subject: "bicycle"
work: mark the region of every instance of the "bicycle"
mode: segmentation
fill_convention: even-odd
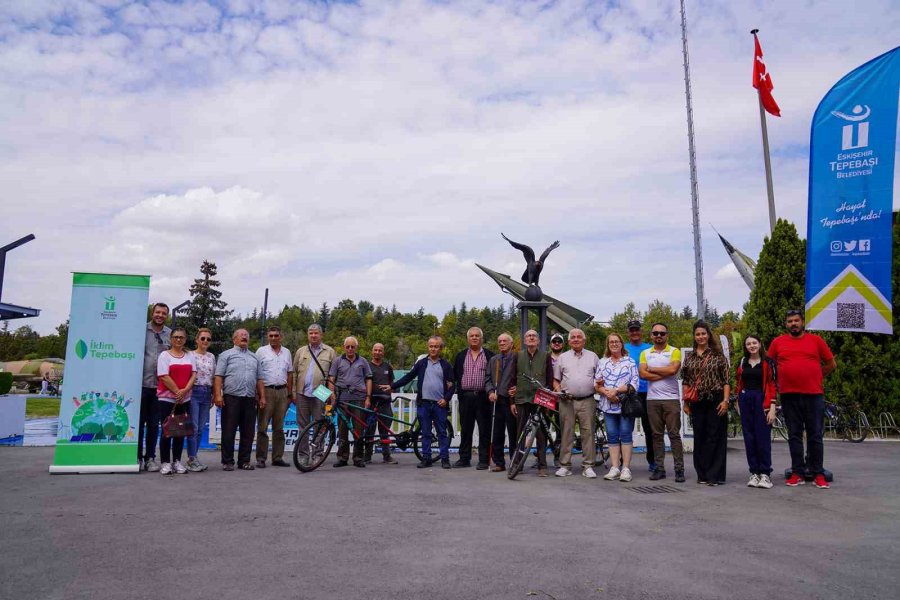
[[[599,408],[595,411],[594,420],[594,434],[595,456],[602,461],[602,466],[605,467],[610,457],[608,442],[605,425],[605,418],[602,412]],[[573,452],[582,452],[582,448],[580,436],[580,431],[575,431],[575,440],[573,446]]]
[[[353,432],[353,444],[375,443],[382,444],[386,442],[394,449],[405,452],[411,447],[419,460],[425,460],[420,447],[421,427],[418,417],[411,422],[395,417],[389,417],[373,410],[344,401],[338,400],[333,407],[327,403],[325,407],[325,415],[307,424],[300,432],[294,445],[293,456],[294,466],[301,472],[310,472],[322,465],[328,456],[338,436],[339,423],[342,419],[349,431]],[[388,426],[388,434],[374,433],[366,433],[374,418],[375,422],[382,419],[406,426],[406,431],[396,432]],[[367,419],[362,419],[347,410],[348,407],[368,414]],[[452,439],[454,432],[448,416],[446,427],[448,439]],[[432,449],[438,445],[436,430],[432,427]],[[301,456],[301,440],[307,441],[307,451],[305,456]],[[364,432],[357,437],[357,430]]]
[[[782,408],[779,404],[776,408],[775,418],[772,424],[772,441],[776,441],[779,436],[786,441],[788,440],[788,431],[783,417]]]
[[[542,432],[549,444],[551,426],[544,411],[556,412],[557,401],[561,399],[568,399],[573,397],[565,392],[553,392],[534,379],[528,378],[539,390],[535,397],[534,402],[539,408],[532,412],[517,440],[515,449],[510,458],[510,464],[507,474],[508,479],[513,480],[523,469],[528,456],[537,438],[538,433]]]
[[[833,431],[836,436],[852,443],[861,443],[866,439],[871,428],[866,415],[859,408],[855,403],[850,407],[845,407],[833,402],[825,402],[825,426]]]

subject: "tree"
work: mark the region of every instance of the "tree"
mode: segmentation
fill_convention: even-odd
[[[327,302],[324,301],[317,314],[317,322],[323,330],[327,329],[330,316],[330,310],[328,306]]]
[[[220,281],[214,278],[217,274],[217,268],[216,264],[205,259],[200,266],[201,277],[195,279],[189,290],[191,300],[188,309],[187,327],[189,339],[193,338],[200,327],[207,327],[212,331],[213,339],[212,351],[220,351],[230,347],[231,334],[229,320],[232,316],[233,311],[227,309],[227,304],[222,298],[222,293],[219,289]]]
[[[760,336],[766,344],[783,332],[784,315],[787,310],[794,308],[801,309],[804,305],[805,265],[805,241],[800,239],[795,226],[786,220],[779,218],[771,237],[767,237],[764,241],[755,272],[754,288],[751,292],[750,299],[745,307],[746,331]]]

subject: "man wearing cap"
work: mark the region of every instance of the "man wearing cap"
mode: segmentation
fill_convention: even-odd
[[[647,396],[648,384],[645,379],[639,378],[638,396],[643,408],[643,414],[641,418],[641,427],[645,437],[646,455],[648,469],[651,473],[655,471],[656,465],[653,447],[652,432],[647,411]],[[624,346],[629,356],[638,364],[642,352],[653,345],[643,341],[642,323],[638,320],[632,320],[627,323],[628,341]]]
[[[549,353],[552,364],[555,367],[557,360],[564,350],[564,345],[565,341],[563,335],[555,331],[550,338],[550,344]]]

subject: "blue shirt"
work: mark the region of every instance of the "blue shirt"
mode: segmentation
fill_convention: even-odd
[[[445,394],[443,372],[440,360],[433,361],[429,358],[427,362],[422,392],[422,399],[435,401],[445,399]]]
[[[223,394],[241,397],[256,397],[256,388],[257,380],[261,380],[263,376],[261,364],[256,354],[246,349],[235,346],[221,354],[216,364],[215,375],[223,378]]]
[[[639,364],[640,356],[643,351],[652,347],[652,344],[644,342],[636,345],[630,342],[626,342],[624,347],[630,357],[634,360],[635,364]],[[639,385],[637,389],[639,393],[648,391],[648,382],[640,377],[639,380]]]

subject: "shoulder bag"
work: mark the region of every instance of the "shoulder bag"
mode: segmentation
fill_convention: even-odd
[[[619,395],[622,416],[636,419],[644,416],[644,409],[642,404],[634,387],[628,384],[628,390],[623,394]]]
[[[699,399],[699,389],[701,381],[701,377],[702,371],[706,364],[710,352],[708,349],[697,369],[697,370],[693,385],[683,384],[682,389],[682,398],[685,403],[696,403]]]
[[[173,402],[172,410],[168,417],[164,420],[162,425],[163,435],[168,438],[181,438],[190,436],[194,434],[194,425],[192,421],[190,412],[180,414],[176,414],[175,410],[177,403]]]

